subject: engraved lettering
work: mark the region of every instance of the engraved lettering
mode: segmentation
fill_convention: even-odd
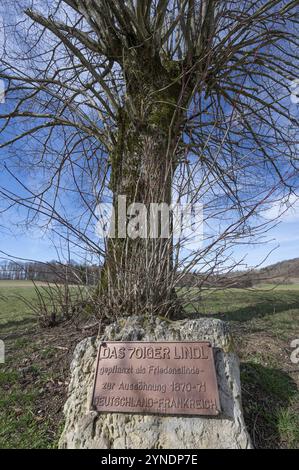
[[[109,383],[104,383],[103,386],[103,390],[113,390],[115,386],[115,383],[111,383],[107,382]]]
[[[175,347],[174,352],[174,358],[177,359],[208,359],[209,357],[202,346],[198,347],[194,347],[185,346],[181,347]]]
[[[101,412],[150,413],[181,415],[217,415],[220,411],[220,405],[213,354],[213,350],[208,342],[111,342],[107,341],[100,346],[96,371],[92,404],[94,408]]]

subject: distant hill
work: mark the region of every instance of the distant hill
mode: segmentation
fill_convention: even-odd
[[[291,282],[299,282],[299,258],[294,258],[294,259],[282,261],[266,267],[255,272],[259,281],[265,280],[269,280]]]
[[[212,275],[208,277],[203,274],[190,273],[183,276],[179,284],[181,287],[228,287],[241,288],[252,287],[259,284],[299,284],[299,258],[283,261],[263,268],[245,271],[234,271],[228,274]]]

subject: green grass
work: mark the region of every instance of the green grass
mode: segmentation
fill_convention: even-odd
[[[11,331],[15,331],[19,326],[31,326],[37,319],[37,314],[32,312],[35,305],[35,312],[40,304],[37,293],[31,281],[0,281],[0,325]],[[50,316],[53,309],[53,303],[56,304],[58,314],[56,314],[57,319],[61,318],[60,313],[60,304],[58,298],[57,291],[55,286],[40,282],[35,284],[39,287],[39,296],[43,296],[43,301],[49,308],[48,312],[43,311],[41,317],[45,319]],[[69,295],[75,300],[81,300],[82,291],[78,291],[77,286],[70,286]],[[63,286],[61,286],[60,295],[63,295]]]
[[[290,344],[292,340],[299,337],[299,285],[261,285],[253,289],[230,289],[224,290],[210,289],[202,290],[201,299],[195,300],[200,295],[196,289],[180,289],[186,299],[195,298],[194,302],[186,302],[185,309],[192,317],[203,316],[220,318],[230,323],[238,353],[241,360],[241,374],[243,394],[243,403],[246,423],[256,447],[287,448],[299,448],[299,376],[295,365],[291,363],[290,358],[291,351]]]
[[[281,409],[277,415],[278,423],[278,429],[280,434],[283,441],[287,443],[289,447],[298,447],[299,437],[299,416],[298,412],[287,409]]]
[[[262,361],[253,361],[241,364],[241,380],[243,388],[243,401],[246,423],[253,438],[255,446],[266,446],[260,441],[268,439],[268,446],[273,447],[299,448],[299,424],[298,405],[299,401],[298,384],[287,373],[280,369],[262,365]]]
[[[5,335],[6,356],[6,364],[0,364],[0,448],[46,448],[52,446],[52,436],[49,436],[47,422],[41,422],[36,412],[35,405],[39,393],[35,382],[25,387],[22,382],[22,376],[19,370],[23,367],[22,362],[35,348],[30,337],[31,330],[35,328],[37,320],[23,300],[30,302],[35,301],[35,293],[32,283],[0,281],[0,339]],[[29,372],[35,374],[34,367]],[[9,334],[13,335],[11,340]]]
[[[51,446],[47,430],[47,426],[45,422],[41,425],[39,418],[34,411],[34,403],[38,395],[38,390],[33,387],[25,393],[20,384],[20,378],[19,373],[9,371],[0,373],[0,386],[6,385],[6,394],[1,394],[0,401],[0,420],[1,424],[0,431],[0,448],[43,448]]]
[[[23,299],[25,299],[29,302],[36,300],[36,295],[32,283],[28,282],[27,284],[23,282],[0,281],[0,328],[9,326],[9,324],[19,326],[23,323],[29,323],[35,320],[30,311],[30,307],[24,303]]]
[[[41,423],[38,414],[36,414],[35,403],[39,395],[39,391],[34,382],[28,387],[24,388],[22,384],[22,372],[13,370],[6,364],[2,371],[0,368],[0,388],[1,392],[0,397],[0,448],[43,448],[52,447],[51,436],[49,436],[47,422],[45,421]],[[33,368],[30,372],[37,376],[38,371]]]
[[[224,290],[210,289],[206,289],[202,291],[201,302],[196,300],[197,289],[193,288],[189,289],[184,288],[180,290],[186,298],[195,298],[195,303],[186,303],[186,310],[192,312],[197,306],[201,314],[225,314],[228,320],[246,321],[254,316],[263,316],[268,313],[270,314],[281,311],[289,310],[292,306],[297,309],[299,308],[299,286],[295,285],[263,289],[259,287],[255,289],[230,289]]]
[[[223,291],[212,289],[203,291],[200,300],[197,289],[181,289],[181,293],[188,294],[188,298],[197,296],[194,302],[186,304],[186,311],[192,316],[212,316],[229,321],[236,343],[237,350],[241,360],[241,374],[243,390],[243,403],[246,422],[256,447],[274,447],[299,448],[299,410],[298,375],[291,372],[295,367],[290,361],[290,342],[299,336],[299,285],[281,286],[274,289],[270,285],[248,290],[240,289],[230,289]],[[50,448],[55,446],[61,429],[61,421],[54,425],[49,423],[57,411],[52,409],[52,402],[55,398],[55,394],[49,395],[43,419],[39,416],[40,390],[65,379],[63,372],[61,377],[59,357],[53,341],[62,330],[43,330],[44,339],[40,338],[36,324],[36,318],[22,301],[22,297],[31,302],[35,300],[35,293],[31,284],[0,281],[0,338],[6,337],[7,359],[5,366],[0,364],[0,448]],[[25,364],[27,372],[25,378],[21,372]],[[58,339],[60,346],[65,346],[64,340]]]

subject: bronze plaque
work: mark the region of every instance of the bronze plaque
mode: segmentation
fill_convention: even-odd
[[[185,415],[217,415],[220,411],[220,405],[212,346],[207,342],[104,342],[99,346],[92,402],[92,408],[102,412],[114,412],[160,414]]]

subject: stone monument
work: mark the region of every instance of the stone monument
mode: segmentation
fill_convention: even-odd
[[[107,327],[100,338],[87,338],[77,345],[71,367],[71,378],[68,398],[64,407],[65,425],[59,444],[59,448],[114,449],[187,449],[225,448],[246,449],[252,447],[245,425],[242,411],[239,363],[233,347],[233,342],[226,323],[215,319],[199,319],[172,321],[159,318],[137,317],[129,317],[120,319]],[[150,342],[151,346],[155,342],[207,342],[212,346],[215,365],[217,392],[219,400],[217,405],[217,396],[213,397],[215,405],[195,399],[202,391],[196,382],[186,380],[190,389],[184,392],[187,398],[192,389],[192,400],[188,402],[180,401],[184,409],[177,412],[169,399],[179,395],[169,388],[168,407],[159,411],[160,401],[156,399],[157,405],[143,405],[153,408],[155,412],[151,412],[151,408],[143,408],[140,401],[130,402],[129,396],[122,401],[106,399],[113,396],[113,392],[105,391],[106,401],[97,395],[95,401],[95,378],[97,370],[97,358],[101,345],[110,342]],[[185,410],[199,403],[206,403],[207,412]],[[126,412],[116,412],[120,404],[131,406],[131,403],[140,406],[131,412],[126,407]],[[117,373],[118,369],[104,369],[103,374]],[[175,353],[178,360],[183,356],[177,349]],[[164,349],[164,358],[169,356],[168,348]],[[107,385],[103,384],[103,389],[111,386],[110,381]],[[112,356],[104,353],[104,359]],[[186,379],[189,370],[184,370]],[[139,396],[145,396],[142,391]]]

